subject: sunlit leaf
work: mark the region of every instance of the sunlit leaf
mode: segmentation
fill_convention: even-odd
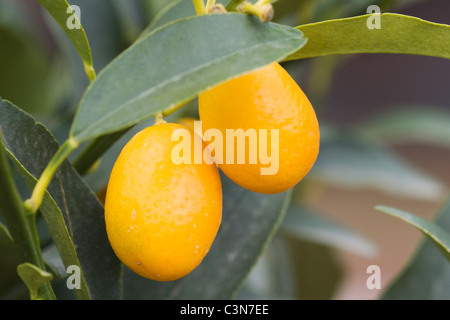
[[[374,17],[370,14],[355,17],[323,21],[299,26],[298,28],[308,40],[307,44],[300,50],[285,59],[290,60],[339,54],[370,53],[390,53],[432,56],[450,59],[450,26],[427,21],[414,17],[390,13],[384,13],[380,16],[380,29],[372,29],[368,27]]]

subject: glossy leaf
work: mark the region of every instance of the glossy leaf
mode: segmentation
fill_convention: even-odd
[[[384,293],[381,299],[390,300],[450,300],[450,264],[448,260],[435,243],[426,236],[424,241],[408,265],[390,285]],[[435,223],[448,232],[450,229],[450,203],[449,199],[438,215]]]
[[[339,54],[370,53],[390,53],[432,56],[450,59],[450,26],[427,21],[414,17],[390,13],[385,13],[380,15],[380,29],[368,29],[367,23],[371,24],[372,14],[348,18],[331,20],[302,25],[297,27],[308,40],[307,44],[300,50],[286,58],[285,60],[291,60]]]
[[[44,197],[44,201],[40,209],[65,266],[80,264],[91,296],[95,299],[113,299],[119,297],[119,278],[121,270],[120,263],[113,252],[109,244],[104,223],[103,207],[95,195],[67,161],[60,169],[49,186],[48,191]],[[49,131],[30,116],[5,100],[0,100],[0,125],[3,129],[6,148],[28,185],[32,188],[40,174],[58,148],[58,144]],[[75,294],[81,294],[80,299],[88,299],[85,294],[77,290]]]
[[[80,142],[123,129],[147,119],[159,112],[169,113],[180,104],[193,98],[199,93],[209,87],[277,60],[281,60],[289,54],[299,49],[306,41],[298,30],[292,28],[270,23],[265,24],[243,14],[220,14],[199,16],[183,19],[167,25],[152,32],[133,45],[106,67],[88,89],[82,99],[71,129],[71,137]],[[220,29],[220,37],[216,35]]]
[[[317,242],[296,238],[290,237],[287,239],[290,245],[291,257],[297,272],[295,279],[297,280],[298,292],[297,299],[304,300],[328,300],[332,299],[345,273],[342,263],[339,259],[334,248]]]
[[[273,195],[267,195],[252,192],[238,186],[225,176],[221,174],[224,196],[223,201],[224,205],[222,223],[216,238],[209,252],[200,265],[191,273],[185,277],[176,281],[165,283],[150,281],[133,274],[128,273],[124,281],[125,299],[230,299],[235,297],[243,282],[277,231],[284,216],[291,197],[291,191]]]
[[[444,254],[450,262],[450,234],[448,230],[444,230],[437,224],[433,222],[411,213],[405,211],[390,207],[384,206],[377,206],[376,210],[389,214],[402,220],[408,223],[416,228],[426,235],[430,239],[433,241]]]
[[[72,42],[82,58],[85,70],[87,75],[91,81],[95,78],[95,72],[93,66],[91,51],[87,37],[85,32],[78,17],[67,2],[66,0],[38,0],[42,5],[61,27]]]

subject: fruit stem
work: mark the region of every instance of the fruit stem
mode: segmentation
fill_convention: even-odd
[[[215,5],[216,1],[217,0],[207,0],[205,9],[207,13],[208,12],[209,13],[212,7]]]
[[[71,137],[63,144],[62,144],[49,163],[41,175],[37,183],[34,188],[30,199],[26,200],[24,205],[27,210],[31,213],[35,214],[39,208],[42,203],[43,197],[48,186],[57,170],[63,162],[69,155],[73,151],[80,145],[73,137]]]
[[[155,125],[158,125],[167,123],[164,119],[162,112],[158,112],[155,116]]]
[[[270,0],[260,0],[254,4],[248,1],[245,1],[240,4],[236,7],[236,11],[257,16],[261,21],[265,23],[271,21],[274,15],[274,11],[273,7],[270,3]]]
[[[94,81],[96,77],[96,73],[95,70],[91,64],[87,64],[86,62],[83,62],[83,64],[86,74],[91,82],[93,82]]]
[[[193,2],[197,15],[202,15],[207,13],[204,1],[202,0],[193,0]]]

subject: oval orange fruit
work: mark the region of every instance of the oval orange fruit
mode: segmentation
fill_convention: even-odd
[[[243,187],[256,192],[271,194],[285,191],[300,182],[310,170],[315,162],[319,152],[320,136],[318,121],[314,110],[305,94],[284,68],[277,63],[273,63],[260,69],[227,81],[204,92],[199,95],[199,113],[203,132],[212,129],[219,130],[225,140],[223,152],[217,161],[217,150],[210,148],[219,166],[230,179]],[[239,152],[242,156],[239,162]]]
[[[115,253],[124,264],[141,276],[158,281],[171,281],[185,276],[197,267],[208,252],[220,226],[222,213],[222,188],[217,167],[213,164],[177,163],[172,158],[173,149],[179,143],[171,138],[176,129],[188,130],[180,124],[164,123],[151,126],[137,133],[124,147],[114,165],[107,188],[105,203],[105,221],[109,240]],[[189,131],[193,142],[194,138],[193,132]]]

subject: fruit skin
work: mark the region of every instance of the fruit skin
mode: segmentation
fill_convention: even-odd
[[[319,150],[320,138],[319,125],[313,107],[306,96],[297,84],[284,69],[276,62],[260,69],[221,84],[204,92],[199,95],[199,114],[204,131],[210,128],[218,128],[225,137],[225,129],[240,129],[246,130],[250,128],[259,129],[279,129],[279,168],[277,173],[273,175],[261,175],[260,168],[268,166],[260,163],[250,164],[247,160],[244,164],[228,163],[218,164],[225,174],[232,180],[243,187],[256,192],[271,194],[282,192],[296,185],[309,172],[316,160]]]
[[[127,266],[141,276],[158,281],[170,281],[183,277],[198,266],[209,250],[221,223],[222,211],[222,188],[217,167],[213,164],[175,164],[171,159],[172,148],[179,142],[171,140],[172,131],[185,127],[179,124],[165,123],[149,127],[136,134],[126,145],[121,152],[113,168],[107,188],[105,203],[105,220],[108,237],[112,247],[119,259]]]

